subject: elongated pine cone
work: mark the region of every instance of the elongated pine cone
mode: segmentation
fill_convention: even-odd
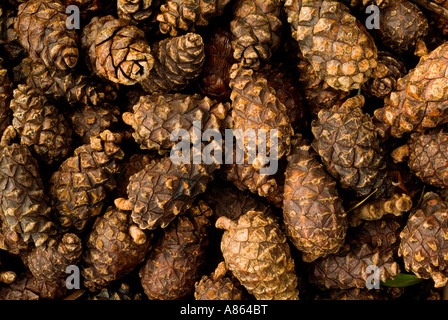
[[[271,59],[272,53],[277,50],[280,44],[281,32],[282,25],[281,18],[281,1],[277,0],[239,0],[235,3],[234,10],[234,16],[230,24],[231,31],[233,35],[232,45],[234,50],[233,54],[235,59],[241,62],[244,67],[259,69],[260,63]]]
[[[237,138],[237,143],[242,145],[246,154],[250,157],[251,153],[255,156],[251,164],[256,169],[263,167],[269,161],[269,157],[274,158],[270,160],[277,160],[288,154],[290,150],[290,140],[293,133],[293,130],[288,117],[285,105],[281,103],[277,97],[274,89],[268,85],[267,80],[258,74],[254,73],[253,69],[246,69],[234,64],[230,72],[231,82],[230,80],[232,107],[233,132],[240,131],[244,137],[244,142],[242,137]],[[265,152],[257,152],[257,146],[264,145],[266,146]],[[252,129],[254,134],[250,135]]]
[[[13,94],[13,84],[10,79],[7,73],[9,71],[5,67],[4,59],[0,58],[0,136],[6,128],[10,124],[11,118],[10,102],[12,98]]]
[[[125,20],[117,19],[110,15],[95,17],[83,29],[81,41],[81,46],[86,55],[86,62],[90,69],[99,76],[119,84],[128,85],[133,85],[147,78],[154,63],[154,59],[152,55],[150,46],[145,39],[145,33],[135,26],[129,25]]]
[[[231,275],[227,275],[228,271],[226,266],[224,262],[221,262],[210,276],[204,275],[199,281],[195,283],[195,289],[194,296],[196,300],[243,300],[243,290],[241,285],[237,279]]]
[[[204,63],[205,58],[204,45],[202,36],[196,33],[187,33],[189,34],[169,38],[162,40],[153,44],[152,48],[152,52],[155,58],[153,67],[148,76],[140,81],[142,88],[148,93],[161,93],[173,91],[178,91],[187,87],[191,82],[199,77]]]
[[[305,262],[311,262],[320,257],[324,257],[330,254],[338,252],[344,242],[347,228],[347,217],[336,187],[336,183],[331,176],[327,173],[307,141],[298,134],[293,141],[292,153],[288,156],[288,163],[285,173],[285,181],[283,205],[283,218],[286,228],[286,233],[293,244],[303,253],[302,258]]]
[[[194,293],[196,280],[197,282],[201,276],[202,268],[205,262],[205,250],[208,243],[208,228],[210,224],[209,218],[213,213],[209,207],[202,201],[201,200],[184,214],[180,216],[165,229],[164,233],[147,257],[139,272],[142,286],[147,296],[151,300],[177,300],[186,298]]]
[[[53,224],[50,219],[50,213],[51,209],[48,205],[37,161],[32,155],[26,146],[11,142],[15,135],[15,132],[11,125],[4,131],[0,145],[0,204],[1,208],[0,213],[0,224],[3,225],[1,233],[6,235],[8,232],[13,233],[8,237],[14,242],[31,242],[38,246],[44,244],[50,236],[54,235],[56,231]]]
[[[97,218],[87,238],[86,247],[82,257],[82,265],[83,285],[92,291],[96,291],[107,286],[113,281],[118,280],[131,271],[138,265],[143,262],[147,254],[151,247],[152,234],[143,231],[133,224],[130,216],[126,213],[112,206],[107,209],[105,214]]]
[[[398,255],[403,258],[406,270],[412,272],[420,278],[427,279],[432,279],[436,288],[444,286],[448,280],[448,246],[446,224],[448,217],[448,202],[436,193],[432,192],[427,192],[423,197],[423,201],[419,208],[413,211],[410,216],[406,225],[400,235],[401,240],[398,252]]]
[[[394,137],[400,137],[405,133],[413,131],[421,132],[448,122],[447,102],[448,98],[448,93],[445,89],[448,85],[448,78],[445,76],[448,68],[448,43],[444,43],[427,55],[423,56],[415,68],[410,70],[408,74],[398,80],[397,89],[390,94],[385,100],[385,106],[374,111],[375,118],[384,123],[391,126],[390,134]]]
[[[28,87],[26,85],[20,84],[14,91],[14,97],[10,104],[13,114],[12,124],[20,137],[22,144],[31,147],[41,159],[50,164],[54,162],[58,162],[66,158],[71,150],[72,138],[72,130],[64,115],[58,112],[57,108],[49,103],[47,99],[36,90]]]
[[[338,1],[322,0],[286,0],[285,8],[291,28],[293,38],[297,40],[304,57],[310,62],[316,74],[333,88],[345,91],[357,89],[374,74],[374,70],[377,66],[377,48],[373,39],[362,24],[353,16],[349,12],[347,7]]]
[[[75,265],[80,261],[82,250],[82,245],[81,240],[77,235],[70,233],[64,233],[48,240],[45,244],[34,249],[31,252],[27,257],[27,266],[31,272],[38,281],[44,281],[57,282],[67,277],[66,268],[71,265]]]
[[[365,100],[362,94],[348,99],[340,107],[336,106],[329,110],[320,110],[317,119],[312,122],[312,131],[315,138],[312,145],[319,155],[328,172],[340,182],[342,188],[349,188],[356,192],[357,196],[366,196],[377,188],[381,187],[386,176],[385,168],[386,164],[383,158],[383,153],[375,126],[370,116],[362,111]],[[380,196],[382,192],[378,190],[376,195]]]
[[[126,112],[122,114],[123,121],[132,127],[134,131],[132,134],[135,141],[139,144],[142,149],[150,149],[157,150],[161,153],[169,151],[178,141],[172,141],[171,134],[175,134],[176,130],[181,129],[186,131],[192,139],[198,130],[202,134],[204,131],[209,130],[219,133],[222,127],[222,123],[227,114],[227,108],[221,103],[217,104],[207,97],[202,97],[198,94],[189,95],[176,93],[177,94],[159,94],[142,96],[138,102],[133,108],[133,113]]]
[[[240,217],[237,222],[225,217],[220,217],[215,224],[217,228],[225,230],[221,240],[221,250],[227,267],[246,289],[249,293],[254,295],[257,300],[298,300],[299,292],[297,288],[298,280],[295,270],[295,266],[285,234],[281,231],[279,225],[270,217],[266,216],[263,212],[250,211]]]
[[[117,161],[123,159],[124,153],[117,144],[121,142],[121,136],[106,130],[99,135],[90,139],[90,143],[82,145],[75,150],[73,155],[65,160],[59,167],[57,171],[52,174],[50,181],[50,188],[49,192],[56,215],[63,229],[71,230],[74,232],[81,232],[85,227],[95,216],[99,215],[101,211],[108,192],[115,188],[115,181],[113,175],[118,173],[120,168]]]
[[[229,0],[166,0],[164,4],[161,5],[160,12],[157,16],[157,21],[159,21],[159,28],[161,33],[168,34],[171,36],[177,36],[179,32],[186,31],[194,31],[195,26],[207,26],[211,18],[222,15],[226,5],[231,1]]]
[[[317,260],[313,262],[311,273],[309,275],[309,281],[322,289],[338,289],[363,288],[367,287],[368,278],[375,270],[371,266],[378,268],[378,272],[379,280],[384,282],[388,279],[393,279],[399,272],[399,267],[393,256],[393,251],[388,248],[373,248],[367,244],[363,244],[354,248],[349,251],[331,255]]]
[[[214,164],[177,163],[167,156],[159,160],[154,160],[143,169],[134,175],[130,177],[127,189],[128,199],[120,198],[115,200],[116,207],[122,210],[132,211],[131,215],[133,222],[137,224],[143,230],[147,229],[151,230],[159,227],[164,228],[178,215],[188,209],[192,204],[196,196],[204,192],[208,183],[212,179],[211,173],[220,167]]]
[[[118,17],[131,23],[136,25],[150,18],[153,14],[154,8],[159,2],[159,0],[117,0],[117,13]]]
[[[43,62],[45,66],[64,70],[73,68],[77,63],[79,55],[77,45],[78,37],[75,29],[68,29],[66,25],[69,16],[66,12],[66,7],[58,0],[31,0],[20,5],[14,27],[18,35],[18,39],[21,45],[25,48],[29,55],[33,60]]]

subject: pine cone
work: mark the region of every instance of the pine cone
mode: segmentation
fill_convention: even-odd
[[[406,225],[400,235],[401,240],[398,252],[398,255],[403,258],[406,270],[415,273],[419,278],[428,279],[432,279],[436,288],[445,286],[448,280],[448,270],[447,247],[448,243],[446,239],[446,221],[448,217],[448,202],[440,197],[437,193],[431,192],[427,192],[423,197],[423,201],[419,208],[415,210],[411,213]]]
[[[160,12],[157,16],[157,21],[159,21],[159,28],[161,33],[166,34],[168,33],[172,36],[177,36],[180,31],[194,31],[195,26],[207,26],[211,18],[222,15],[226,5],[231,1],[229,0],[166,0],[165,4],[162,4],[160,8]]]
[[[447,55],[448,49],[448,42],[440,46],[427,55],[421,58],[417,66],[402,78],[398,80],[397,89],[390,94],[385,100],[385,107],[375,110],[374,116],[380,121],[391,126],[390,134],[394,137],[400,137],[405,133],[413,131],[421,132],[429,128],[433,128],[442,124],[448,122],[448,114],[446,111],[448,96],[445,89],[448,85],[448,78],[445,77],[448,67]]]
[[[18,39],[20,43],[27,51],[33,60],[42,62],[45,66],[64,70],[72,68],[77,64],[79,54],[77,46],[78,39],[76,30],[66,28],[66,22],[69,16],[66,12],[66,7],[58,0],[30,0],[20,5],[14,27],[18,35]]]
[[[195,289],[194,296],[196,300],[243,300],[243,290],[241,285],[235,277],[226,275],[228,270],[224,262],[220,262],[215,271],[209,276],[206,275],[202,276],[201,280],[195,283]]]
[[[165,157],[158,161],[153,161],[142,170],[132,176],[127,187],[128,199],[120,198],[115,200],[116,207],[122,210],[131,211],[132,220],[142,229],[147,229],[151,230],[159,227],[164,228],[179,214],[188,209],[192,204],[196,196],[204,192],[208,183],[211,179],[211,173],[219,167],[215,165],[198,164],[190,163],[186,164],[173,162],[170,157]]]
[[[318,119],[312,122],[312,131],[315,139],[311,144],[320,156],[328,172],[340,182],[342,188],[349,188],[356,192],[357,196],[365,196],[382,186],[386,175],[382,149],[373,122],[369,115],[364,113],[361,109],[365,101],[363,96],[359,95],[348,99],[339,107],[335,107],[330,110],[321,110],[318,115]],[[379,189],[375,196],[379,196],[383,193]]]
[[[388,249],[393,249],[397,248],[400,239],[399,236],[402,226],[397,217],[389,215],[378,220],[362,222],[358,227],[349,229],[349,233],[346,237],[359,244],[367,244],[373,248]]]
[[[22,59],[20,64],[14,68],[14,81],[23,81],[28,87],[36,90],[40,95],[44,95],[48,98],[64,101],[71,105],[79,104],[88,105],[98,105],[106,101],[112,101],[117,97],[118,85],[111,83],[104,84],[102,83],[94,83],[85,76],[79,74],[74,71],[60,70],[47,68],[42,63],[33,62],[30,58]]]
[[[106,129],[112,130],[115,125],[119,122],[120,114],[121,116],[120,110],[116,105],[105,104],[100,106],[92,106],[86,105],[78,109],[71,114],[70,117],[72,127],[75,133],[79,135],[84,143],[90,143],[90,138],[98,135]]]
[[[103,14],[110,11],[111,2],[106,0],[62,0],[62,1],[66,7],[74,5],[79,9],[81,17],[84,18],[90,18],[91,16],[100,12]]]
[[[10,126],[5,130],[0,143],[0,204],[1,208],[0,213],[0,220],[3,225],[1,233],[5,234],[10,230],[14,235],[9,238],[15,242],[33,242],[35,246],[39,246],[45,243],[49,237],[55,233],[54,225],[50,220],[50,208],[47,204],[47,200],[36,160],[31,154],[27,147],[16,143],[11,143],[11,140],[15,135],[14,129]]]
[[[311,64],[317,75],[333,88],[345,91],[357,89],[372,76],[377,65],[377,49],[373,39],[362,24],[353,16],[349,13],[349,9],[344,5],[336,1],[324,0],[286,0],[285,7],[292,32],[292,36],[298,41],[300,49],[304,56]]]
[[[6,223],[2,223],[0,219],[0,249],[4,250],[12,254],[19,255],[26,255],[33,249],[34,245],[33,243],[25,241],[22,236],[18,233]]]
[[[139,144],[142,149],[153,149],[158,150],[161,154],[167,152],[179,142],[177,141],[172,141],[171,135],[178,129],[186,130],[192,139],[197,129],[203,132],[208,129],[218,132],[221,130],[222,122],[225,118],[229,108],[220,103],[218,104],[206,97],[204,98],[197,94],[192,95],[180,94],[175,94],[159,94],[142,96],[138,102],[133,108],[133,113],[127,112],[122,114],[123,121],[134,129],[133,136],[135,141]],[[200,122],[198,128],[195,122]]]
[[[136,25],[148,19],[152,16],[154,9],[158,4],[160,0],[117,0],[117,11],[118,17],[132,24]]]
[[[185,35],[169,38],[163,40],[152,45],[152,51],[155,58],[154,62],[154,66],[150,72],[148,77],[140,81],[142,88],[148,93],[163,93],[173,91],[178,91],[187,87],[193,81],[198,78],[201,72],[205,57],[203,39],[199,34],[193,33],[189,33]]]
[[[298,280],[295,270],[295,265],[290,253],[290,249],[285,236],[276,222],[262,212],[250,211],[240,217],[237,222],[221,216],[216,222],[216,228],[225,229],[221,242],[221,248],[227,267],[246,289],[249,293],[254,295],[257,300],[298,300],[299,293],[297,288]]]
[[[234,58],[241,62],[242,66],[250,68],[259,69],[260,63],[270,59],[272,55],[278,48],[280,44],[281,32],[282,25],[281,18],[281,0],[239,0],[235,3],[234,10],[234,16],[230,24],[231,31],[233,35],[232,45],[234,50]]]
[[[81,258],[82,248],[81,240],[77,235],[70,233],[65,233],[48,240],[44,245],[43,245],[33,249],[27,258],[27,266],[38,282],[39,281],[58,282],[63,280],[67,277],[66,268],[71,265],[76,265]]]
[[[115,186],[113,175],[119,173],[119,166],[116,161],[122,159],[124,155],[122,150],[115,144],[120,142],[121,138],[119,135],[106,130],[98,136],[91,138],[90,144],[85,144],[77,148],[72,156],[66,159],[52,175],[50,181],[50,188],[49,192],[53,206],[56,210],[56,215],[60,223],[63,228],[75,232],[81,232],[85,227],[85,225],[101,212],[108,191],[112,190]]]
[[[231,82],[230,80],[232,107],[233,130],[241,130],[245,138],[244,140],[236,143],[244,143],[243,147],[247,156],[252,153],[256,156],[252,164],[255,169],[258,169],[265,165],[268,160],[267,157],[272,156],[277,160],[288,154],[290,147],[290,140],[293,130],[288,118],[285,105],[282,104],[276,96],[275,90],[267,84],[267,80],[250,69],[244,69],[234,64],[230,72]],[[263,144],[267,147],[265,152],[257,152],[257,145]],[[250,137],[249,130],[255,130],[255,137]],[[277,143],[273,142],[273,138],[279,139]],[[265,133],[265,137],[262,137],[260,130]],[[270,149],[275,147],[275,153]]]
[[[0,136],[6,128],[10,124],[11,118],[10,102],[13,95],[13,88],[12,90],[13,85],[7,73],[9,71],[5,68],[5,64],[2,58],[0,58]]]
[[[207,236],[210,223],[208,218],[213,212],[204,202],[200,202],[194,206],[185,214],[180,216],[164,230],[164,233],[160,239],[154,246],[140,270],[141,283],[147,296],[151,300],[177,300],[186,298],[194,293],[195,287],[195,282],[201,277],[201,268],[205,262],[205,250],[208,243]]]
[[[97,218],[87,239],[86,249],[83,254],[83,265],[82,274],[84,279],[83,285],[92,291],[96,291],[109,285],[111,282],[121,278],[132,270],[138,265],[144,261],[146,255],[150,249],[152,234],[146,233],[133,224],[129,215],[111,206],[107,209],[105,214]]]
[[[336,183],[325,170],[322,164],[318,161],[317,156],[307,141],[298,134],[293,141],[292,153],[288,156],[288,163],[285,173],[285,180],[283,207],[283,218],[286,228],[286,233],[293,244],[303,253],[302,258],[304,262],[311,262],[320,257],[324,257],[330,254],[338,252],[344,242],[347,228],[347,217],[336,187]]]
[[[82,34],[81,42],[82,50],[85,51],[88,68],[99,76],[119,84],[128,85],[132,85],[147,78],[155,60],[151,54],[151,49],[149,45],[146,41],[144,32],[135,26],[126,24],[128,23],[121,19],[116,19],[110,15],[95,17],[84,28]]]
[[[13,114],[12,124],[19,135],[22,144],[31,147],[40,158],[49,164],[63,160],[67,156],[71,150],[72,136],[72,130],[62,114],[59,113],[56,107],[50,104],[44,96],[40,95],[38,91],[21,84],[14,91],[14,97],[10,104]]]
[[[338,289],[361,288],[366,288],[368,278],[374,270],[367,271],[368,266],[374,266],[379,268],[379,280],[384,282],[388,279],[393,279],[399,272],[399,266],[394,260],[392,251],[387,248],[383,249],[376,248],[374,249],[367,244],[363,244],[353,248],[347,252],[343,252],[325,257],[315,261],[312,266],[312,270],[309,276],[309,281],[313,284],[317,285],[320,289]]]
[[[153,154],[147,154],[133,153],[128,160],[122,162],[121,167],[120,174],[116,177],[117,185],[116,189],[117,193],[120,197],[125,197],[127,194],[127,185],[128,187],[130,177],[137,173],[143,169],[154,160],[158,158]]]
[[[124,300],[128,301],[143,300],[144,293],[139,291],[135,292],[134,287],[132,287],[128,284],[123,282],[122,283],[111,285],[106,288],[101,289],[99,292],[91,293],[87,295],[87,300],[94,300],[111,301]]]
[[[236,61],[233,57],[233,48],[231,42],[232,34],[228,31],[219,27],[212,35],[204,45],[205,59],[199,83],[200,90],[203,95],[221,102],[222,101],[229,101],[231,91],[229,86],[230,78],[229,70]]]

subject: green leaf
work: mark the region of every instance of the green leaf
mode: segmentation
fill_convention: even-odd
[[[400,273],[396,275],[394,279],[389,279],[385,281],[387,282],[381,282],[382,285],[390,287],[406,287],[414,285],[422,282],[424,280],[422,279],[417,277],[416,275],[412,274],[406,274]]]

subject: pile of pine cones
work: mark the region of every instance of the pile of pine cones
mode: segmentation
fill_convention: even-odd
[[[189,300],[447,299],[448,262],[448,120],[448,1],[416,0],[2,0],[0,14],[0,300],[74,299],[105,300]],[[266,144],[266,156],[258,156],[251,162],[241,160],[177,163],[171,156],[179,145],[169,137],[180,129],[194,135],[199,120],[202,132],[211,129],[224,135],[230,130],[276,130],[277,145]],[[273,155],[276,147],[278,171],[267,175],[263,169],[270,164],[267,155]],[[190,149],[201,154],[208,152],[210,140],[203,138]],[[247,156],[258,142],[247,138],[241,146]],[[215,140],[213,145],[225,153],[235,146]]]

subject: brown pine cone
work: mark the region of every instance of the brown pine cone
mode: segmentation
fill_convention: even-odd
[[[233,35],[232,45],[234,50],[233,54],[235,59],[241,62],[241,66],[257,69],[260,67],[260,63],[269,60],[274,52],[278,49],[280,43],[282,23],[281,20],[281,0],[238,0],[234,6],[234,14],[233,19],[230,23],[230,28]]]
[[[257,300],[298,300],[299,293],[297,288],[298,280],[295,270],[295,265],[290,253],[290,249],[286,237],[281,231],[279,226],[273,219],[262,212],[250,211],[240,217],[236,222],[226,217],[220,217],[216,222],[216,228],[225,229],[221,242],[221,250],[227,267],[246,289],[249,293],[254,295]]]
[[[77,148],[72,156],[66,159],[52,175],[49,183],[50,185],[49,192],[55,212],[55,214],[63,229],[75,232],[81,232],[90,221],[101,212],[103,206],[108,192],[112,190],[115,186],[115,181],[113,175],[118,173],[120,168],[117,161],[123,159],[124,153],[117,144],[121,142],[121,136],[106,130],[96,137],[92,137],[89,144],[85,144]]]
[[[178,91],[185,88],[200,76],[205,57],[203,40],[200,34],[194,33],[190,33],[180,36],[167,38],[153,44],[152,51],[155,58],[154,65],[147,78],[141,80],[140,84],[145,91],[150,94],[157,93],[163,93],[173,91]]]
[[[0,219],[0,249],[4,250],[10,253],[16,255],[25,256],[36,246],[32,242],[28,242],[23,239],[23,237],[6,223],[2,223]]]
[[[432,192],[426,192],[420,207],[411,213],[406,225],[400,235],[401,240],[398,252],[398,255],[403,258],[406,270],[412,272],[420,278],[427,279],[432,279],[436,288],[445,286],[448,280],[448,257],[447,259],[448,246],[446,224],[448,217],[448,202],[436,193]]]
[[[356,18],[349,13],[349,9],[340,2],[328,0],[287,0],[284,4],[291,28],[293,38],[298,41],[300,49],[304,56],[311,64],[318,77],[324,80],[333,88],[345,91],[357,89],[374,74],[374,70],[377,66],[377,49],[374,41],[365,28]]]
[[[288,163],[285,173],[285,181],[283,205],[283,219],[286,229],[286,233],[293,244],[303,253],[302,258],[304,262],[311,262],[320,257],[324,257],[330,254],[338,252],[344,242],[347,228],[347,217],[336,187],[336,183],[331,176],[327,173],[309,144],[301,135],[297,135],[293,141],[292,151],[288,158]]]
[[[75,265],[80,261],[82,250],[82,245],[81,240],[77,235],[70,233],[64,233],[50,239],[44,244],[32,250],[30,254],[26,257],[27,266],[37,281],[58,282],[63,280],[67,277],[66,268],[71,265]]]
[[[44,244],[50,236],[55,234],[55,229],[53,224],[50,219],[50,207],[48,206],[43,184],[39,173],[39,169],[37,161],[31,154],[27,147],[16,143],[11,143],[16,133],[10,125],[4,132],[0,144],[0,221],[3,226],[1,232],[5,235],[10,232],[9,240],[19,243],[23,241],[26,242],[32,242],[37,246]]]
[[[196,196],[204,192],[208,182],[212,179],[211,174],[220,167],[212,163],[211,165],[190,163],[186,164],[171,160],[171,157],[167,156],[159,160],[154,160],[143,169],[137,173],[130,177],[127,192],[128,199],[120,198],[115,200],[116,207],[122,210],[131,211],[132,220],[142,229],[147,229],[151,230],[159,227],[164,228],[178,215],[188,209],[192,204]]]
[[[6,128],[6,127],[10,125],[11,117],[10,102],[13,95],[13,88],[12,90],[13,85],[7,73],[9,71],[5,67],[4,61],[0,56],[0,137]]]
[[[396,249],[400,241],[399,234],[402,228],[401,221],[396,216],[388,215],[378,220],[362,222],[358,227],[349,229],[349,234],[346,236],[352,240],[348,240],[361,244],[368,244],[373,248]]]
[[[143,262],[147,254],[151,247],[152,234],[143,231],[133,224],[130,216],[124,212],[117,209],[111,206],[107,209],[105,214],[97,218],[87,238],[86,248],[82,256],[83,266],[82,270],[83,280],[83,285],[91,291],[96,291],[107,286],[113,281],[118,280],[131,271],[138,265]]]
[[[128,284],[123,282],[122,283],[114,284],[102,289],[98,292],[90,293],[86,296],[87,300],[94,300],[111,301],[124,300],[128,301],[143,300],[144,293],[134,290],[134,287],[132,287]]]
[[[151,300],[174,300],[185,299],[194,293],[195,287],[195,282],[198,281],[201,275],[201,268],[205,262],[205,250],[208,243],[208,228],[210,224],[208,217],[213,214],[210,208],[204,202],[200,201],[187,212],[180,216],[165,229],[164,233],[148,256],[139,273],[141,279],[141,283],[147,296]]]
[[[39,158],[50,164],[54,162],[58,162],[64,159],[68,155],[71,150],[72,136],[72,130],[62,113],[58,112],[57,108],[49,103],[47,99],[36,90],[21,84],[14,91],[14,97],[11,101],[10,106],[13,112],[12,124],[20,137],[22,144],[32,148]]]
[[[221,262],[210,276],[204,275],[199,281],[195,283],[195,289],[194,296],[196,300],[243,300],[243,290],[241,285],[237,279],[231,275],[227,275],[228,271],[226,266],[224,262]]]
[[[159,28],[161,33],[165,34],[169,33],[172,37],[177,36],[180,31],[193,31],[194,33],[195,26],[207,26],[211,18],[222,15],[226,5],[231,1],[229,0],[166,0],[164,4],[161,5],[160,12],[157,16],[157,21],[159,21]]]
[[[375,118],[384,123],[391,126],[390,134],[394,137],[400,137],[405,133],[413,131],[423,132],[427,129],[436,127],[444,123],[448,122],[448,112],[446,111],[448,96],[445,89],[448,85],[448,79],[445,75],[448,68],[448,62],[446,57],[448,53],[448,43],[444,43],[427,55],[421,58],[417,66],[402,78],[398,80],[396,92],[395,90],[385,100],[385,107],[375,110]]]
[[[216,132],[220,132],[224,120],[230,107],[228,104],[224,105],[221,103],[217,104],[207,97],[202,97],[198,94],[190,95],[175,93],[177,94],[159,94],[142,96],[138,102],[133,108],[133,113],[127,112],[122,114],[123,121],[132,127],[134,131],[132,135],[142,149],[150,149],[157,150],[162,154],[168,151],[179,142],[177,141],[172,141],[171,135],[175,133],[177,129],[186,130],[192,139],[196,130],[200,130],[201,134],[205,131],[210,129]]]
[[[118,17],[132,24],[136,25],[144,21],[149,19],[152,15],[155,7],[159,5],[159,0],[117,0],[117,13]]]
[[[320,110],[317,119],[312,122],[312,131],[315,138],[312,145],[319,155],[328,172],[340,182],[342,188],[349,188],[354,191],[358,197],[366,196],[376,189],[382,187],[386,174],[385,168],[386,164],[383,158],[383,153],[375,126],[370,116],[361,110],[365,100],[362,94],[348,99],[339,107],[334,107],[329,110]],[[376,192],[376,196],[380,196],[384,192],[380,189]]]
[[[116,83],[126,85],[132,85],[147,78],[155,60],[151,54],[151,49],[149,45],[146,41],[144,32],[135,26],[129,25],[125,20],[115,18],[111,15],[106,16],[95,17],[85,26],[82,32],[81,45],[83,51],[84,51],[89,69],[101,77]]]
[[[42,62],[46,67],[50,67],[62,70],[73,68],[77,63],[79,54],[77,46],[78,37],[75,29],[67,29],[66,22],[69,16],[66,12],[66,7],[58,0],[29,0],[19,6],[17,18],[14,24],[14,29],[16,30],[20,44],[25,48],[33,60]]]
[[[73,5],[79,9],[81,17],[85,19],[86,18],[90,18],[92,15],[100,13],[104,15],[107,12],[109,12],[112,6],[112,2],[105,0],[62,0],[62,1],[66,7]]]

